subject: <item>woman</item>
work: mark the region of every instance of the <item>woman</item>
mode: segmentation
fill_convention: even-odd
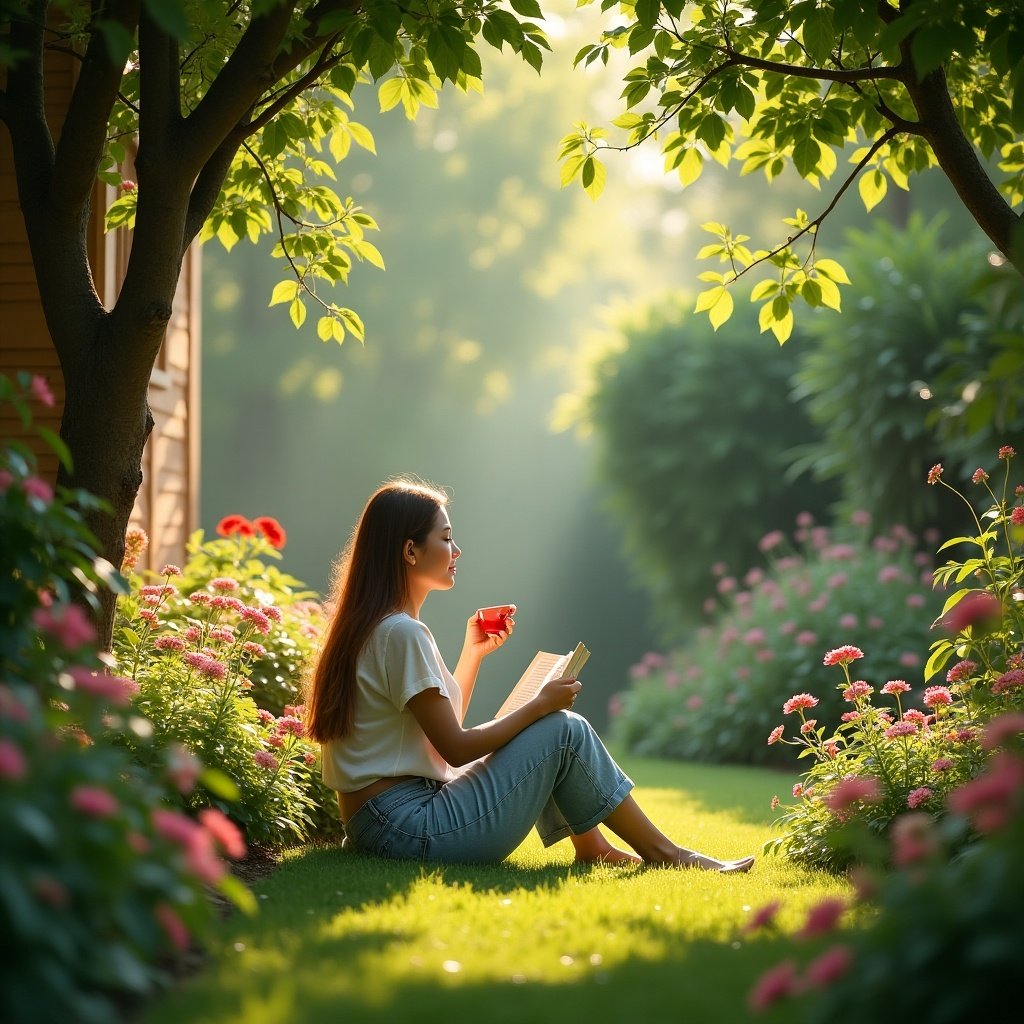
[[[453,538],[444,492],[415,481],[397,480],[384,484],[370,498],[337,567],[332,616],[307,694],[307,729],[321,745],[324,782],[336,790],[349,846],[381,856],[450,862],[499,862],[517,847],[535,824],[546,847],[567,836],[573,844],[577,861],[630,862],[739,872],[749,870],[754,858],[723,862],[677,845],[655,827],[629,793],[634,784],[621,772],[588,722],[570,710],[582,684],[572,677],[550,680],[530,702],[501,718],[468,728],[462,725],[483,659],[504,644],[515,628],[511,616],[499,634],[485,634],[475,616],[468,620],[463,650],[453,673],[447,669],[432,636],[418,616],[429,593],[453,588],[460,551]],[[597,827],[601,822],[636,853],[613,847]]]

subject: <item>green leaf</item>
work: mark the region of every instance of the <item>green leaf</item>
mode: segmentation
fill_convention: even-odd
[[[544,16],[543,12],[537,0],[510,0],[511,6],[516,12],[525,17],[543,20]]]
[[[819,143],[808,132],[795,145],[793,151],[793,159],[795,167],[802,177],[806,178],[817,170],[820,153]]]
[[[818,65],[822,65],[828,60],[835,45],[836,39],[830,12],[826,7],[820,7],[810,10],[804,22],[802,36],[804,45],[812,58]]]
[[[656,23],[661,7],[660,0],[637,0],[635,8],[636,17],[640,25],[646,28],[652,28]]]
[[[204,767],[199,776],[199,782],[212,794],[222,799],[234,802],[240,799],[240,791],[235,781],[223,771],[215,768]]]
[[[394,77],[383,82],[379,88],[378,95],[381,112],[385,112],[393,108],[401,102],[406,89],[404,77]]]
[[[296,297],[299,287],[298,281],[293,278],[281,281],[274,288],[271,299],[268,305],[273,306],[277,304],[293,301]]]
[[[606,178],[606,170],[602,162],[595,157],[591,156],[584,161],[581,171],[581,179],[584,189],[591,199],[596,201],[604,189]]]
[[[372,134],[368,128],[361,124],[356,122],[349,122],[348,126],[348,130],[351,137],[356,143],[364,149],[376,155],[375,142]]]
[[[300,297],[296,296],[292,301],[289,308],[289,316],[297,330],[301,327],[306,317],[306,310],[304,302]]]
[[[246,887],[242,881],[232,874],[225,874],[217,883],[218,889],[240,910],[251,917],[258,912],[258,903],[250,890]]]
[[[941,670],[954,652],[954,645],[948,641],[941,641],[936,646],[929,658],[925,666],[923,675],[925,682]]]
[[[887,189],[887,180],[880,170],[875,169],[864,172],[859,179],[858,187],[859,193],[867,211],[873,209],[885,196]]]

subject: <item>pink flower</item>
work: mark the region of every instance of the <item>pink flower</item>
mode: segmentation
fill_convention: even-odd
[[[792,791],[792,795],[798,798],[804,796],[804,788],[803,783],[798,782],[793,785]]]
[[[192,819],[178,812],[161,808],[154,808],[151,813],[151,818],[155,832],[163,838],[184,847],[191,843],[199,827]]]
[[[832,812],[840,812],[846,810],[855,803],[859,801],[870,803],[877,801],[881,796],[881,790],[877,779],[871,776],[848,776],[838,782],[825,799],[826,805]]]
[[[838,755],[839,749],[838,745],[835,741],[831,741],[824,744],[822,748],[827,757],[834,759]]]
[[[952,703],[953,697],[952,693],[947,687],[941,686],[930,686],[925,689],[923,699],[923,703],[929,707],[936,707],[940,705],[948,705]]]
[[[747,933],[755,931],[772,923],[778,911],[781,907],[780,901],[776,900],[772,900],[757,910],[748,923],[744,926],[743,931]]]
[[[199,812],[198,817],[202,825],[213,837],[229,857],[238,860],[246,855],[246,846],[241,832],[235,824],[221,812],[214,808],[205,808]]]
[[[153,908],[153,915],[175,948],[180,952],[184,952],[190,947],[190,937],[188,929],[176,912],[166,902],[160,902]]]
[[[853,661],[864,657],[863,652],[857,647],[850,645],[845,645],[838,648],[828,651],[823,658],[823,663],[825,666],[848,665]]]
[[[1008,739],[1015,737],[1024,731],[1024,713],[1018,712],[1010,712],[998,716],[989,721],[984,730],[981,741],[981,745],[984,750],[992,750],[1000,746]]]
[[[191,793],[202,772],[203,765],[199,759],[181,743],[172,743],[168,749],[167,764],[166,769],[168,777],[178,790],[184,795]]]
[[[54,396],[47,380],[42,376],[37,374],[32,376],[30,384],[30,390],[34,397],[44,405],[52,408],[54,405]]]
[[[928,787],[920,787],[908,793],[907,802],[907,806],[911,809],[915,809],[930,799],[934,795],[934,791]]]
[[[262,645],[253,641],[246,641],[242,646],[243,652],[254,658],[261,658],[266,655],[266,648]]]
[[[154,647],[159,650],[172,651],[179,652],[185,650],[187,645],[184,639],[180,636],[168,635],[157,637],[154,641]]]
[[[1007,690],[1014,689],[1024,686],[1024,669],[1011,669],[1001,674],[993,683],[991,687],[991,692],[995,695],[999,695]]]
[[[923,727],[927,723],[928,719],[920,710],[909,708],[903,712],[902,716],[903,720],[907,721],[914,722]]]
[[[952,758],[944,757],[939,757],[931,765],[931,770],[937,773],[941,773],[946,771],[953,767],[955,763]]]
[[[956,604],[939,622],[950,634],[957,634],[970,627],[977,625],[983,628],[994,624],[1001,612],[1000,604],[997,598],[986,591],[973,591]]]
[[[878,574],[878,581],[883,584],[899,580],[902,576],[902,570],[896,566],[889,565],[881,568]]]
[[[767,745],[773,745],[781,739],[784,733],[785,725],[778,725],[770,733],[767,741]]]
[[[921,608],[927,603],[924,595],[916,593],[906,595],[905,602],[908,608]]]
[[[784,998],[797,992],[797,970],[794,961],[787,960],[764,973],[758,980],[748,996],[748,1006],[754,1010],[762,1010]]]
[[[856,629],[859,624],[857,615],[852,613],[845,613],[840,616],[839,622],[840,628],[851,630]]]
[[[934,485],[940,480],[943,470],[942,464],[935,464],[929,471],[927,475],[927,483],[930,485]]]
[[[130,193],[137,191],[137,183],[130,179],[122,179],[120,187],[123,192]]]
[[[778,796],[774,795],[770,803],[771,809],[775,810],[780,806],[780,802]]]
[[[35,476],[31,476],[22,481],[22,486],[26,494],[30,497],[35,498],[45,504],[49,504],[53,498],[53,491],[51,486],[45,481]]]
[[[1015,526],[1020,526],[1024,525],[1024,506],[1015,506],[1011,512],[1011,523]]]
[[[271,620],[262,608],[251,607],[244,607],[239,614],[244,621],[250,622],[254,625],[258,632],[265,635],[269,633],[271,629]]]
[[[184,655],[184,660],[201,674],[212,679],[223,679],[226,675],[227,669],[223,663],[205,653],[199,652],[189,652]]]
[[[807,965],[805,976],[806,982],[813,987],[825,987],[830,985],[847,972],[853,962],[853,956],[848,946],[836,945],[821,954]]]
[[[267,770],[276,770],[279,766],[278,759],[268,751],[260,750],[254,753],[253,760],[255,764]]]
[[[295,717],[285,716],[279,719],[277,725],[278,732],[282,734],[290,733],[295,736],[300,737],[304,735],[305,728],[301,720]]]
[[[810,630],[802,630],[795,636],[794,641],[797,646],[806,647],[814,645],[818,640],[816,633]]]
[[[139,684],[131,679],[97,674],[86,668],[76,667],[68,671],[74,681],[76,690],[88,693],[97,698],[119,707],[127,706],[133,696],[139,692]]]
[[[686,700],[686,707],[691,710],[697,710],[702,706],[703,702],[701,696],[697,694],[693,694]],[[301,736],[301,733],[297,734]]]
[[[899,662],[903,667],[912,668],[918,666],[920,663],[920,655],[913,651],[904,651],[899,656]]]
[[[179,576],[183,574],[181,568],[173,564],[165,564],[160,571],[160,575],[167,577],[174,576]]]
[[[808,693],[801,693],[793,696],[786,701],[782,709],[784,714],[788,714],[798,710],[812,708],[818,704],[818,699]]]
[[[946,677],[946,682],[952,684],[958,682],[970,677],[977,668],[977,663],[966,659],[959,662],[948,671]]]
[[[25,776],[27,769],[25,757],[20,747],[11,740],[4,738],[0,738],[0,779],[11,781],[18,781]]]
[[[768,552],[784,542],[785,537],[782,531],[776,530],[768,533],[763,536],[758,543],[759,549],[763,552]]]
[[[803,928],[796,934],[801,938],[810,938],[824,934],[833,930],[846,909],[846,902],[840,899],[830,897],[824,899],[814,906],[809,912]]]
[[[716,584],[716,589],[719,593],[724,594],[729,593],[735,590],[737,586],[736,580],[731,577],[722,577]]]
[[[844,700],[851,702],[870,696],[874,691],[873,687],[863,680],[856,680],[843,690],[842,695]]]
[[[896,680],[887,681],[881,688],[881,693],[887,695],[894,695],[907,692],[912,688],[903,680]]]
[[[214,885],[226,874],[226,866],[217,854],[211,834],[202,828],[197,827],[184,851],[186,865],[192,874],[207,884]]]
[[[932,817],[923,812],[900,815],[893,823],[891,829],[891,837],[894,863],[898,866],[905,866],[930,856],[939,848]]]
[[[93,643],[96,638],[95,628],[89,620],[83,608],[76,604],[70,603],[49,608],[38,608],[33,612],[32,619],[38,629],[53,636],[67,651],[74,651],[85,645]]]
[[[120,808],[118,801],[106,790],[100,787],[84,784],[73,787],[68,800],[72,808],[85,815],[98,818],[108,818],[114,816]]]
[[[1011,446],[1006,445],[999,448],[998,453],[998,459],[1010,459],[1016,455],[1015,449]]]
[[[984,469],[979,467],[979,468],[975,470],[971,477],[972,481],[975,485],[985,482],[989,480],[989,474]]]
[[[238,589],[238,581],[229,577],[217,577],[210,581],[209,586],[218,591],[232,591]]]
[[[871,616],[868,620],[868,625],[870,629],[877,630],[883,628],[885,624],[885,620],[878,616]]]
[[[848,581],[848,573],[844,572],[839,572],[830,576],[826,582],[826,586],[830,589],[837,589],[843,587]]]
[[[311,752],[306,751],[303,755],[304,763],[308,766],[313,766],[316,762],[316,756]]]
[[[950,793],[947,801],[950,809],[956,813],[970,816],[975,827],[982,832],[995,832],[1008,821],[1014,800],[1024,782],[1024,760],[1003,752],[998,752],[993,756],[987,773],[966,783]]]
[[[856,710],[848,711],[841,714],[840,719],[843,722],[847,722],[859,720],[861,717],[861,713]]]
[[[885,730],[884,734],[886,739],[894,739],[902,736],[915,735],[919,730],[918,725],[911,721],[904,720],[894,724]]]

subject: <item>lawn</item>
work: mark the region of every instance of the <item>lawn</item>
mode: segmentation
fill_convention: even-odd
[[[288,851],[276,871],[253,884],[260,910],[253,918],[235,913],[219,927],[207,966],[139,1014],[140,1024],[295,1024],[328,1020],[429,1024],[434,1021],[531,1022],[680,1021],[715,1024],[752,1019],[745,996],[762,971],[793,952],[791,943],[777,935],[747,937],[741,929],[754,910],[775,898],[784,902],[777,921],[783,932],[799,929],[810,906],[825,896],[848,894],[847,881],[762,857],[749,875],[725,876],[703,872],[573,865],[568,842],[545,851],[534,834],[506,863],[496,867],[434,866],[379,861],[333,847],[308,846]],[[622,758],[623,767],[635,778],[639,802],[676,840],[722,858],[757,852],[772,833],[771,796],[789,793],[791,775],[768,770]],[[766,1023],[793,1018],[792,1008],[757,1016]]]

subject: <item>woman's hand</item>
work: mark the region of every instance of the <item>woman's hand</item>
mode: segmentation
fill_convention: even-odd
[[[582,688],[582,684],[579,680],[569,677],[564,677],[551,680],[543,686],[531,702],[537,704],[540,711],[544,715],[560,710],[571,710],[574,701]]]
[[[485,657],[502,646],[509,639],[515,627],[515,621],[511,614],[506,617],[504,627],[500,632],[494,633],[485,632],[475,612],[467,621],[463,653],[470,653],[481,658]]]

